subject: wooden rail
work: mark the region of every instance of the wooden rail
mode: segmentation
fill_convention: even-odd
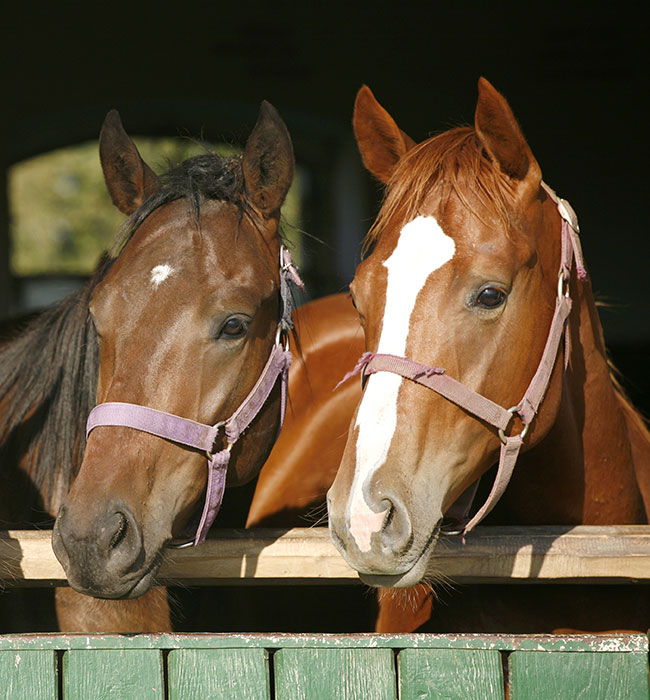
[[[469,583],[551,583],[555,582],[596,583],[650,582],[650,526],[570,527],[481,527],[468,536],[465,545],[456,537],[445,537],[435,550],[435,568],[452,580]],[[160,575],[160,581],[190,585],[257,584],[354,583],[359,581],[357,573],[346,564],[333,545],[325,528],[299,528],[290,530],[217,530],[201,547],[167,551]],[[0,531],[0,583],[5,586],[23,586],[66,585],[65,575],[50,546],[50,531]]]
[[[381,635],[377,634],[300,634],[96,635],[55,636],[27,634],[0,638],[0,694],[3,700],[35,700],[115,698],[204,700],[209,697],[224,700],[304,700],[323,697],[329,700],[419,700],[426,698],[505,700],[557,699],[650,700],[648,677],[648,639],[646,635],[617,634],[587,636],[428,634]]]

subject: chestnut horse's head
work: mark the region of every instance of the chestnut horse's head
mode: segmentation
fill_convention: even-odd
[[[504,98],[484,79],[480,81],[474,126],[454,129],[416,145],[364,87],[358,95],[353,122],[364,163],[387,187],[385,202],[369,235],[370,252],[358,268],[350,289],[365,332],[366,351],[405,358],[432,369],[436,366],[469,389],[508,409],[520,401],[541,360],[554,311],[561,251],[561,222],[556,206],[543,189],[540,169]],[[440,394],[389,370],[366,375],[364,392],[352,422],[340,470],[329,493],[329,514],[332,537],[349,563],[372,585],[414,585],[435,568],[432,554],[442,518],[455,501],[498,459],[501,442],[496,429]],[[525,448],[537,442],[548,432],[558,409],[561,392],[561,360],[552,364],[551,379],[541,408],[526,437]],[[522,431],[516,419],[509,424],[506,433]]]
[[[94,292],[91,308],[99,339],[100,362],[97,403],[118,402],[140,405],[210,425],[229,418],[256,385],[275,344],[281,310],[279,212],[292,180],[294,167],[292,142],[274,107],[264,102],[242,157],[224,159],[208,154],[189,159],[160,179],[146,166],[114,111],[107,116],[100,137],[100,155],[107,185],[115,205],[131,218],[129,239]],[[182,531],[204,496],[207,475],[206,454],[131,428],[102,425],[90,432],[82,465],[54,526],[53,545],[72,586],[80,592],[110,598],[139,596],[152,585],[165,545]],[[232,448],[227,475],[228,486],[243,483],[257,474],[278,432],[280,393],[278,385],[245,434]]]

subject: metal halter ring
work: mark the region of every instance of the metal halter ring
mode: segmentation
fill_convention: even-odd
[[[561,297],[569,298],[570,294],[569,285],[569,280],[566,280],[564,276],[564,270],[560,269],[558,280],[558,286],[557,291],[559,300],[563,298]]]
[[[284,324],[278,324],[276,333],[275,344],[279,346],[283,346],[284,350],[287,351],[289,350],[289,333],[287,328],[282,325]]]
[[[504,445],[506,444],[507,440],[503,429],[499,428],[498,431],[499,438]],[[522,441],[526,436],[530,427],[530,423],[525,425],[520,435]],[[513,416],[519,412],[520,406],[514,406],[506,410]]]
[[[216,453],[218,451],[212,452],[208,450],[207,449],[205,453],[209,461]],[[234,443],[229,441],[224,449],[228,452],[231,452]]]
[[[280,244],[280,272],[286,272],[291,266],[291,262],[285,262],[285,252],[289,253],[288,248],[284,244]]]
[[[215,437],[211,448],[205,450],[205,454],[208,460],[211,460],[216,453],[220,451],[217,447],[218,435],[220,428],[225,427],[226,421],[220,421],[213,426],[216,430]],[[227,450],[230,451],[232,444],[228,443]]]
[[[464,530],[464,522],[454,518],[447,518],[443,517],[442,521],[439,527],[439,534],[447,536],[457,536],[462,534]]]

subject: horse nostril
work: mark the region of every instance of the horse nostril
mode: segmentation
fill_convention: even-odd
[[[105,565],[109,570],[123,572],[131,567],[139,565],[145,554],[142,539],[142,533],[137,520],[131,510],[125,504],[121,504],[114,509],[104,524],[101,540],[103,544],[103,556],[106,557]]]
[[[395,508],[392,502],[387,499],[382,500],[382,505],[385,504],[388,511],[387,515],[385,517],[382,527],[383,530],[388,530],[390,527],[394,517],[395,512]]]
[[[381,532],[381,541],[384,549],[396,553],[400,553],[409,549],[413,540],[411,523],[408,512],[399,499],[394,498],[390,499],[384,499],[383,503],[387,504],[388,512],[384,520]]]
[[[114,549],[119,546],[126,536],[128,529],[128,521],[124,514],[119,512],[115,514],[118,516],[119,520],[117,527],[110,541],[109,546],[110,549]]]

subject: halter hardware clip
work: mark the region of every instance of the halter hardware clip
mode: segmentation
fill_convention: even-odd
[[[517,405],[506,410],[514,418],[515,415],[519,413],[521,407]],[[499,428],[498,431],[499,438],[504,445],[507,444],[507,439],[505,433],[503,429]],[[530,427],[530,423],[524,425],[523,429],[520,435],[522,441],[526,436]]]

